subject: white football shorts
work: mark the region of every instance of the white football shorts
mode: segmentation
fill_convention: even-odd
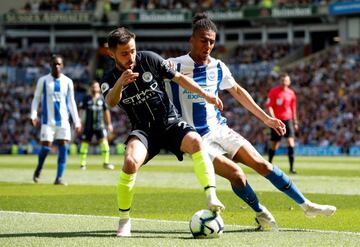
[[[71,139],[71,131],[70,124],[68,123],[63,123],[64,126],[58,126],[42,124],[41,126],[40,135],[40,140],[43,141],[47,141],[52,142],[55,140],[66,140],[70,141]]]
[[[223,155],[231,159],[232,159],[240,148],[246,143],[249,143],[244,137],[230,128],[225,124],[221,125],[218,125],[216,131],[209,132],[202,137],[203,141],[203,144],[212,161],[216,156]]]

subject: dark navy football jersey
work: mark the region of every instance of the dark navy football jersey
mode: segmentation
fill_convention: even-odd
[[[85,110],[85,124],[84,129],[88,130],[95,129],[100,129],[105,127],[104,122],[104,113],[107,109],[107,107],[104,100],[102,96],[100,94],[100,97],[94,98],[90,95],[87,95],[80,104],[78,108]]]
[[[136,59],[136,64],[132,72],[138,72],[139,76],[136,81],[123,87],[122,92],[122,97],[118,105],[126,111],[134,129],[141,128],[149,128],[153,126],[163,126],[167,124],[169,119],[175,119],[179,117],[179,114],[166,93],[164,79],[172,79],[175,75],[176,71],[170,68],[165,60],[154,52],[146,51],[137,52]],[[122,73],[116,67],[104,76],[101,85],[102,92],[105,98],[110,89],[112,88]]]

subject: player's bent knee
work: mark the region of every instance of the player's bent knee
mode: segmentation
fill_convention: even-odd
[[[246,179],[246,175],[243,172],[239,171],[237,171],[233,173],[231,179],[230,177],[230,181],[232,185],[236,185],[236,187],[243,187],[241,188],[245,187],[247,178]]]
[[[247,181],[246,175],[242,172],[237,172],[236,175],[238,181],[244,186],[246,185],[246,181]]]
[[[257,164],[257,172],[264,176],[265,176],[269,175],[272,171],[272,164],[266,161],[265,162],[263,161],[258,161],[256,162]]]
[[[194,132],[188,132],[190,133],[186,134],[182,142],[181,149],[183,151],[191,154],[200,151],[202,148],[202,141],[201,137],[198,133]]]
[[[134,156],[129,155],[125,158],[124,162],[123,171],[129,174],[136,173],[141,165],[140,161],[135,158]]]

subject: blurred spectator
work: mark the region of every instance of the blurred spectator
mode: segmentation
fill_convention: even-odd
[[[275,6],[279,6],[281,7],[285,6],[304,5],[313,4],[318,5],[323,4],[327,4],[330,0],[222,0],[224,1],[216,0],[197,0],[193,1],[179,0],[137,0],[131,2],[133,3],[132,8],[151,10],[154,9],[191,9],[204,10],[215,9],[228,8],[232,9],[247,6],[257,6],[267,8],[271,8]]]
[[[300,47],[296,45],[291,46],[285,43],[279,43],[277,44],[272,44],[262,45],[258,44],[240,45],[236,48],[235,53],[229,62],[232,63],[247,64],[251,64],[263,62],[277,61],[282,58],[289,54],[291,51],[295,50]]]
[[[6,78],[8,83],[24,83],[31,84],[42,74],[49,72],[50,68],[47,59],[52,53],[50,49],[42,47],[43,48],[31,48],[22,50],[16,49],[5,49],[0,52],[0,78]],[[90,81],[91,72],[90,71],[89,64],[95,53],[93,49],[75,45],[70,48],[56,49],[54,53],[58,53],[63,55],[67,62],[65,63],[64,73],[69,75],[75,80],[86,82]]]
[[[96,6],[96,0],[42,0],[30,0],[25,3],[23,9],[25,12],[36,13],[40,11],[53,11],[51,12],[58,11],[62,12],[75,11],[94,11]]]

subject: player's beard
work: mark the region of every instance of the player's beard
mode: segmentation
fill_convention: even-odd
[[[129,62],[125,65],[124,65],[121,63],[117,61],[114,62],[116,62],[116,66],[120,71],[124,71],[128,69],[133,70],[134,66],[135,68],[136,63],[135,61],[133,62]],[[130,69],[129,67],[130,65]]]

